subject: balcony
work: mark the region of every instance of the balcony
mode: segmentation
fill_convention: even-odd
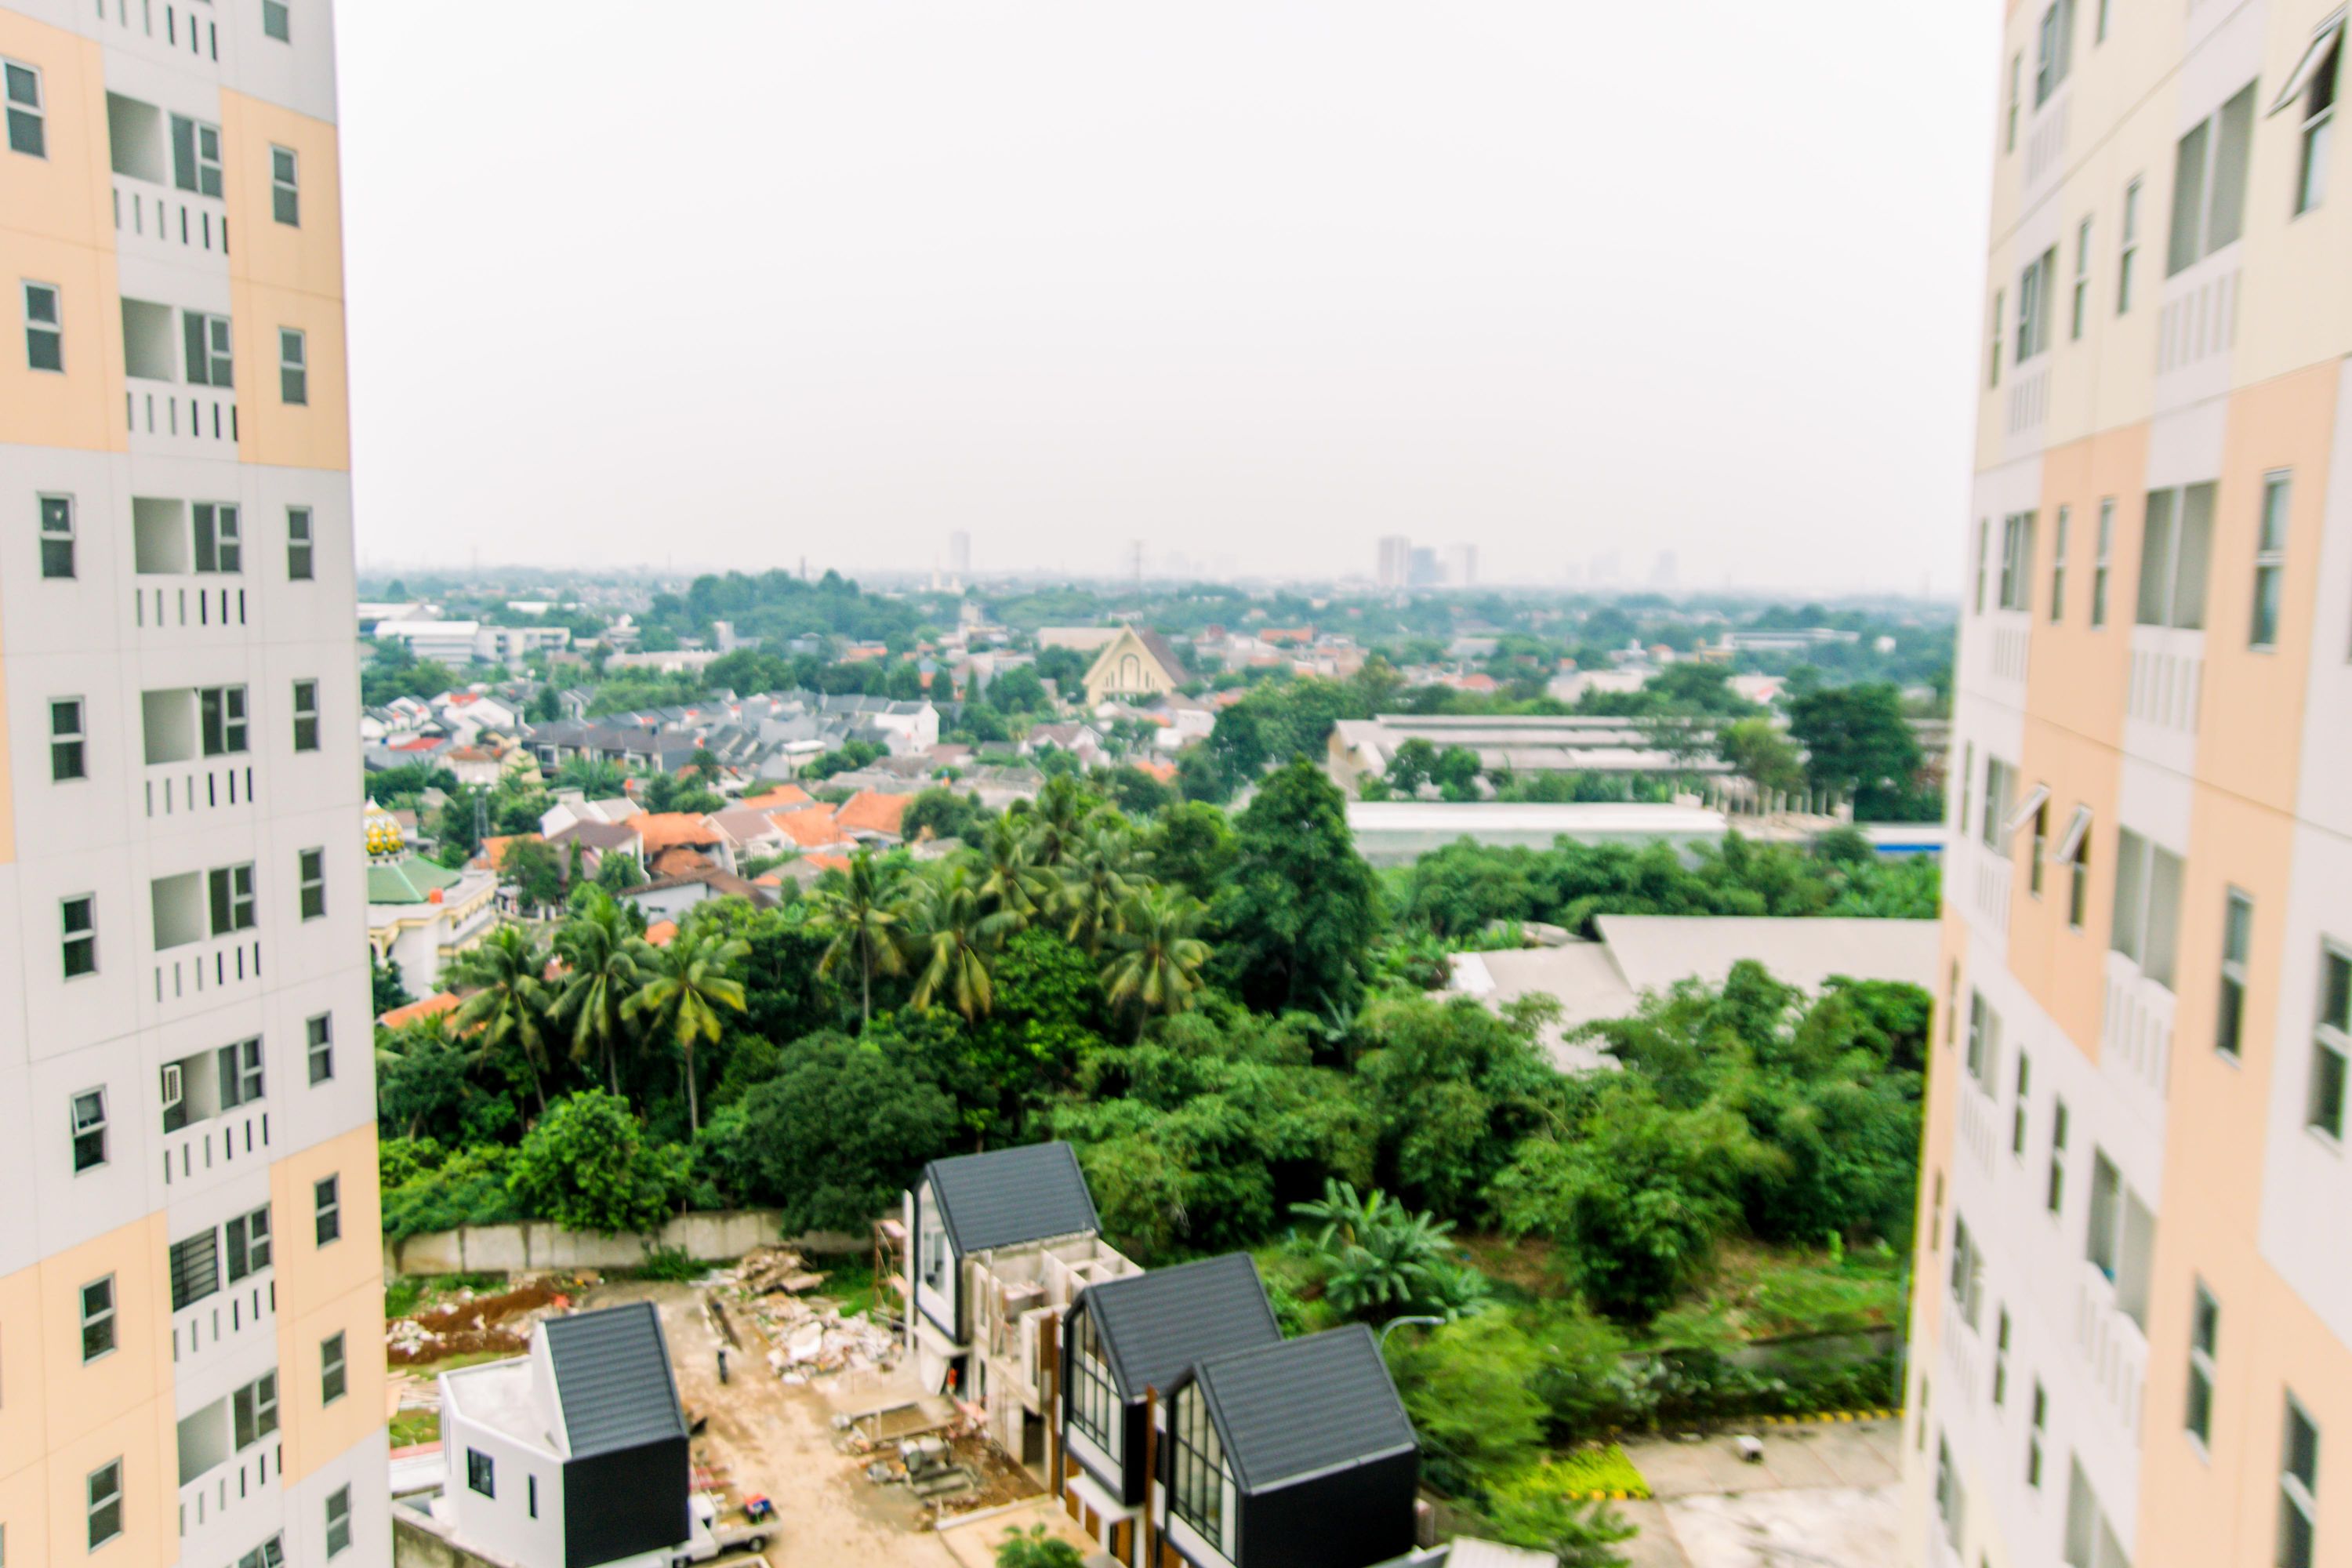
[[[177,1010],[257,994],[261,976],[261,945],[254,921],[249,868],[224,868],[210,873],[192,872],[156,879],[152,885],[155,955],[152,970],[153,1002],[160,1007]],[[221,881],[241,871],[246,875],[239,892]]]
[[[248,748],[250,733],[246,689],[238,685],[197,689],[170,689],[142,692],[143,791],[146,816],[155,819],[214,814],[252,805],[256,781]],[[174,945],[162,940],[166,926],[163,905],[158,902],[158,945]]]
[[[1989,931],[2005,935],[2009,928],[2014,868],[2010,858],[1980,843],[1974,845],[1973,903],[1976,914]]]
[[[2105,1412],[2126,1435],[2137,1435],[2148,1348],[2144,1331],[2118,1301],[2118,1285],[2094,1261],[2082,1264],[2077,1307],[2077,1347],[2083,1358],[2082,1370],[2099,1395]]]
[[[2173,992],[2125,952],[2111,951],[2106,954],[2101,1034],[2101,1068],[2150,1121],[2160,1126],[2172,1047],[2177,1000]]]
[[[112,0],[110,13],[108,0],[97,0],[97,20],[103,30],[92,35],[104,42],[143,40],[158,52],[164,52],[176,60],[217,65],[220,58],[218,22],[175,0]]]
[[[228,319],[126,297],[121,301],[126,376],[126,422],[134,451],[183,456],[235,457],[238,433]]]
[[[274,1531],[282,1513],[280,1485],[282,1464],[278,1435],[274,1431],[241,1449],[233,1449],[228,1400],[223,1399],[204,1407],[179,1423],[179,1536],[218,1531],[223,1534],[249,1535]]]
[[[258,1041],[247,1041],[167,1064],[161,1069],[163,1111],[162,1119],[163,1177],[168,1186],[202,1180],[207,1173],[237,1171],[268,1161],[270,1142],[269,1116],[262,1097]]]

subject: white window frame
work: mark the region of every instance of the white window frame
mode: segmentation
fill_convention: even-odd
[[[46,94],[42,68],[10,57],[0,57],[0,78],[5,78],[5,98],[7,143],[11,153],[47,159],[46,132]],[[19,73],[29,81],[29,97],[19,96]],[[20,131],[35,146],[19,145]]]
[[[2026,1482],[2030,1489],[2039,1490],[2042,1480],[2043,1439],[2046,1433],[2048,1401],[2045,1386],[2038,1379],[2034,1381],[2029,1424]]]
[[[2054,307],[2057,247],[2053,244],[2023,268],[2020,278],[2020,303],[2013,363],[2020,366],[2050,348],[2051,319]]]
[[[2053,625],[2062,624],[2063,617],[2065,580],[2071,542],[2071,505],[2062,503],[2057,510],[2053,537],[2053,552],[2051,569],[2049,622]]]
[[[293,406],[308,406],[307,378],[307,335],[301,329],[280,327],[278,331],[278,336],[281,404]]]
[[[2101,500],[2096,531],[2092,597],[2089,622],[2093,629],[2103,629],[2107,623],[2116,502],[2115,497],[2107,497]]]
[[[1971,989],[1964,1068],[1980,1091],[1990,1096],[1995,1092],[1993,1086],[1999,1060],[2002,1026],[2000,1016],[1979,990]]]
[[[199,713],[199,751],[206,757],[238,755],[247,752],[250,742],[250,709],[246,686],[231,686],[197,688]],[[215,735],[205,735],[204,721],[206,695],[211,695],[216,712]]]
[[[183,310],[182,350],[188,362],[184,372],[187,384],[225,390],[235,390],[233,327],[229,316],[194,310]],[[194,323],[200,344],[199,352],[190,353],[188,327]]]
[[[1997,389],[2000,385],[2005,334],[2005,290],[1996,289],[1992,298],[1988,381],[1988,389]]]
[[[2221,967],[2221,1005],[2217,1006],[2216,1051],[2233,1061],[2242,1058],[2245,1000],[2249,994],[2248,972],[2254,907],[2252,897],[2234,886],[2226,889]]]
[[[2346,11],[2340,6],[2315,28],[2311,40],[2267,113],[2272,117],[2298,103],[2298,153],[2293,214],[2296,217],[2319,206],[2323,196],[2336,98],[2339,89],[2346,28]]]
[[[2179,630],[2204,631],[2210,609],[2213,537],[2219,486],[2210,480],[2148,491],[2144,501],[2141,577],[2135,586],[2134,624]],[[2149,619],[2147,572],[2158,558],[2149,538],[2159,513],[2160,502],[2164,533],[2159,587],[2163,602]],[[2189,540],[2193,499],[2202,493],[2202,533],[2198,547],[2202,561],[2192,567],[2184,548]]]
[[[314,678],[292,681],[292,749],[298,753],[316,752],[320,750],[319,699],[319,681]]]
[[[334,1076],[331,1014],[320,1014],[306,1020],[306,1056],[310,1084],[314,1086],[332,1079]]]
[[[2037,61],[2035,109],[2042,108],[2063,84],[2071,71],[2072,37],[2074,25],[2074,0],[2054,0],[2045,8],[2037,30]]]
[[[2243,238],[2254,111],[2254,83],[2249,82],[2176,141],[2174,208],[2167,232],[2167,278],[2173,277]],[[2237,209],[2226,215],[2220,208],[2223,150],[2228,120],[2242,104],[2245,165],[2235,171]],[[2200,137],[2193,183],[2189,179],[2191,140]],[[2191,191],[2187,224],[2183,223],[2184,187]],[[2231,225],[2225,237],[2219,231]]]
[[[2352,1079],[2352,950],[2329,940],[2322,944],[2318,997],[2313,1035],[2314,1050],[2305,1117],[2305,1128],[2331,1149],[2341,1149],[2347,1079]]]
[[[272,143],[269,147],[270,180],[274,221],[284,226],[299,227],[299,155],[296,150]]]
[[[2200,1458],[2208,1458],[2213,1399],[2218,1387],[2217,1360],[2219,1304],[2201,1278],[2193,1279],[2188,1383],[2183,1427]],[[2200,1411],[2199,1388],[2201,1384],[2203,1410]]]
[[[98,950],[94,892],[66,896],[59,900],[60,913],[61,952],[67,982],[98,973]],[[72,952],[78,947],[87,951],[88,966],[77,972],[72,966]],[[74,912],[77,905],[81,906],[83,924],[76,925]]]
[[[39,374],[64,374],[61,290],[58,285],[34,279],[22,279],[21,284],[28,370]],[[54,364],[41,363],[37,345],[44,342],[58,363]]]
[[[2285,1408],[2280,1464],[2282,1501],[2300,1517],[2306,1537],[2315,1536],[2315,1478],[2320,1429],[2291,1391],[2284,1393]],[[2313,1474],[2307,1478],[2295,1472],[2295,1430],[2298,1425],[2310,1434]],[[2280,1568],[2308,1568],[2312,1557],[2289,1558],[2283,1543],[2276,1560]]]
[[[1997,1408],[2004,1406],[2008,1378],[2010,1344],[2011,1337],[2011,1318],[2006,1307],[1998,1307],[1996,1310],[1997,1326],[1990,1396],[1992,1405]]]
[[[105,1167],[110,1163],[108,1134],[110,1124],[106,1088],[102,1085],[74,1092],[68,1099],[69,1124],[69,1144],[74,1174],[79,1175],[86,1172]],[[93,1152],[85,1156],[85,1142]]]
[[[2013,153],[2016,149],[2021,108],[2022,52],[2012,53],[2010,65],[2005,118],[2005,153]]]
[[[81,1335],[81,1363],[86,1365],[113,1354],[119,1347],[115,1276],[111,1273],[80,1286],[78,1293]],[[103,1335],[103,1345],[93,1351],[91,1342],[94,1331]],[[101,1304],[93,1309],[92,1292],[101,1293]]]
[[[289,581],[315,581],[315,525],[313,510],[306,506],[289,506],[288,510],[288,549],[287,566]]]
[[[2147,979],[2172,990],[2177,977],[2181,894],[2185,887],[2185,864],[2179,857],[2152,838],[2127,828],[2118,828],[2115,901],[2109,947],[2131,961]],[[2168,931],[2159,931],[2160,910],[2156,896],[2160,857],[2173,866],[2173,902]],[[2156,944],[2160,934],[2164,945]]]
[[[191,504],[194,547],[193,571],[200,574],[242,574],[241,507],[239,503],[199,501]]]
[[[2045,1212],[2054,1215],[2063,1215],[2067,1173],[2065,1163],[2070,1134],[2070,1113],[2064,1100],[2058,1099],[2053,1101],[2051,1150],[2044,1201]]]
[[[123,1534],[122,1514],[123,1503],[122,1460],[119,1457],[88,1473],[86,1479],[86,1517],[88,1551],[93,1552]]]
[[[275,1371],[266,1373],[232,1392],[232,1450],[241,1452],[278,1433],[278,1394]],[[240,1437],[238,1427],[241,1422],[247,1434]]]
[[[2284,581],[2284,569],[2291,513],[2293,481],[2292,469],[2276,469],[2264,474],[2253,568],[2253,581],[2248,638],[2250,651],[2276,652]]]
[[[1952,1237],[1952,1262],[1948,1288],[1953,1300],[1959,1309],[1961,1319],[1972,1331],[1979,1326],[1984,1291],[1984,1259],[1972,1233],[1955,1205]]]
[[[346,1335],[340,1331],[320,1342],[320,1383],[322,1405],[332,1405],[348,1394],[348,1364]]]
[[[219,127],[184,115],[171,115],[167,129],[172,140],[173,187],[186,193],[218,199],[224,196],[225,184],[222,156],[223,142]],[[184,169],[180,163],[179,125],[188,125],[188,165]]]
[[[2139,208],[2143,187],[2143,178],[2134,177],[2124,189],[2120,231],[2116,314],[2119,316],[2127,314],[2131,307],[2136,262],[2138,247]]]
[[[2076,265],[2074,275],[2070,327],[2070,341],[2080,342],[2085,331],[2088,310],[2090,254],[2093,223],[2088,216],[2079,221],[2077,235]]]
[[[49,714],[49,742],[52,784],[89,781],[87,703],[80,696],[64,696],[47,699]],[[70,709],[70,722],[60,727],[60,712]],[[70,771],[61,771],[67,769],[68,748],[70,756]]]
[[[2032,608],[2031,586],[2038,512],[2025,511],[2004,515],[1998,605],[2002,610],[2030,613]]]
[[[255,929],[257,925],[257,905],[253,862],[243,862],[211,869],[207,874],[207,910],[211,936],[216,938]]]
[[[327,911],[324,851],[322,847],[298,850],[298,917],[304,921],[323,918]]]
[[[325,1542],[327,1558],[331,1559],[349,1548],[352,1539],[351,1487],[347,1484],[328,1494],[325,1502]]]
[[[2021,1049],[2017,1057],[2011,1139],[2012,1158],[2022,1161],[2027,1147],[2031,1086],[2031,1061],[2029,1053]]]
[[[262,29],[265,37],[276,41],[290,44],[290,8],[285,0],[261,0]]]
[[[314,1211],[314,1246],[322,1247],[341,1240],[340,1215],[340,1176],[335,1174],[313,1182]]]
[[[78,542],[74,497],[63,493],[43,492],[36,496],[42,580],[72,580],[78,577]],[[63,571],[52,571],[53,546],[62,546]]]

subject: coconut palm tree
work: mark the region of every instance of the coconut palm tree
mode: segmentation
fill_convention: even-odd
[[[1107,995],[1112,1005],[1137,1009],[1139,1030],[1142,1016],[1154,1013],[1172,1015],[1188,1007],[1199,984],[1199,973],[1210,956],[1210,946],[1197,935],[1206,910],[1198,900],[1162,889],[1154,889],[1128,901],[1117,929],[1105,934],[1102,941],[1111,952],[1100,973]]]
[[[521,925],[506,925],[494,930],[478,947],[459,956],[452,967],[452,979],[458,986],[474,988],[452,1016],[452,1027],[458,1036],[474,1035],[479,1064],[502,1066],[519,1060],[541,1113],[547,1109],[542,1078],[549,1069],[544,1025],[550,1002],[544,976],[549,960],[548,951]]]
[[[1082,944],[1090,953],[1098,951],[1106,935],[1123,928],[1125,908],[1139,890],[1131,870],[1133,858],[1127,834],[1112,820],[1098,818],[1088,823],[1070,848],[1060,868],[1061,883],[1056,895],[1057,909],[1066,918],[1066,939]]]
[[[608,892],[589,883],[580,896],[579,911],[558,930],[553,944],[566,969],[550,1018],[567,1031],[573,1060],[587,1063],[601,1056],[611,1090],[618,1094],[617,1055],[629,1034],[622,1011],[640,982],[635,934],[629,918]]]
[[[987,827],[981,849],[982,879],[974,890],[977,896],[1015,922],[1025,924],[1049,898],[1052,885],[1051,875],[1037,863],[1028,826],[1022,821],[1008,815],[1000,816]]]
[[[1084,794],[1074,777],[1063,773],[1046,780],[1024,814],[1032,826],[1032,845],[1035,862],[1048,869],[1060,868],[1077,846],[1089,816]]]
[[[956,867],[937,879],[924,879],[918,883],[908,910],[908,953],[918,971],[913,1003],[923,1007],[942,997],[969,1022],[992,1010],[992,984],[985,956],[1009,931],[1018,928],[1020,918],[1006,909],[990,910],[985,883],[975,884],[965,868]]]
[[[691,1131],[698,1132],[698,1097],[695,1064],[697,1042],[717,1043],[721,1034],[720,1008],[745,1011],[745,989],[734,972],[749,954],[749,944],[739,939],[689,926],[681,926],[667,946],[658,948],[640,941],[634,954],[646,978],[640,988],[623,1004],[623,1016],[642,1023],[655,1038],[667,1038],[681,1052]]]
[[[870,1025],[873,979],[877,973],[902,973],[905,963],[897,940],[901,921],[898,870],[889,862],[876,860],[870,849],[858,849],[851,858],[847,870],[838,877],[828,877],[816,891],[820,919],[834,935],[819,963],[819,974],[829,974],[843,959],[855,955],[861,976],[861,1027]]]

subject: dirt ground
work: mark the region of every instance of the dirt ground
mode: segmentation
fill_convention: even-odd
[[[1655,1495],[1654,1502],[1615,1505],[1642,1532],[1621,1548],[1634,1568],[1875,1568],[1899,1559],[1900,1423],[1873,1421],[1759,1427],[1765,1452],[1759,1465],[1741,1461],[1731,1435],[1716,1435],[1692,1444],[1664,1438],[1624,1445]]]
[[[653,1300],[662,1314],[684,1403],[708,1424],[695,1441],[695,1457],[730,1499],[762,1492],[775,1503],[778,1516],[767,1550],[771,1562],[873,1564],[877,1568],[980,1568],[992,1562],[994,1544],[1010,1527],[1041,1520],[1066,1534],[1066,1521],[1041,1498],[1001,1508],[1024,1488],[1020,1470],[994,1457],[982,1468],[982,1493],[959,1505],[978,1514],[935,1531],[930,1512],[904,1485],[877,1485],[865,1475],[871,1457],[842,1452],[832,1422],[836,1410],[887,1398],[888,1384],[871,1375],[841,1388],[851,1374],[789,1385],[770,1373],[757,1327],[745,1312],[733,1315],[742,1349],[730,1352],[730,1383],[718,1383],[715,1336],[701,1309],[698,1287],[632,1281],[599,1287],[586,1304],[600,1307],[634,1300]],[[971,1462],[974,1445],[958,1443],[955,1457]]]

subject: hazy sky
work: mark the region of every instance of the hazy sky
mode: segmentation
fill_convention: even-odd
[[[1684,585],[1956,587],[1974,403],[1998,24],[1990,0],[1644,0],[1010,3],[346,0],[338,12],[358,537],[364,563],[542,562],[929,568],[967,528],[979,568],[1122,569],[1129,544],[1241,572],[1370,572],[1379,534],[1478,546],[1485,578],[1552,582],[1609,548],[1640,578],[1662,548],[1678,552]]]

